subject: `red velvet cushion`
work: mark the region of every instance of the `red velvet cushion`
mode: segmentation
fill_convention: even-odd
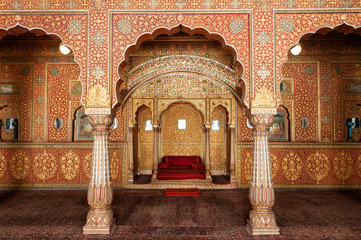
[[[201,163],[196,162],[192,164],[192,168],[197,169],[204,169],[204,165]]]
[[[201,170],[176,170],[164,169],[158,171],[157,179],[160,180],[175,180],[194,179],[205,179],[206,177],[205,171]]]
[[[170,164],[165,162],[162,162],[158,164],[158,168],[161,169],[166,169],[170,167]]]
[[[198,156],[168,156],[166,159],[171,166],[187,166],[191,167],[194,162],[200,162]]]

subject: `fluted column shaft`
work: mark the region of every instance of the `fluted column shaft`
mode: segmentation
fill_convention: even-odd
[[[247,231],[253,235],[271,235],[269,234],[278,235],[279,233],[279,229],[276,224],[275,216],[272,210],[275,200],[272,178],[272,172],[270,160],[269,145],[269,130],[268,128],[272,121],[272,115],[266,115],[262,116],[253,116],[251,122],[254,127],[253,134],[254,143],[253,146],[253,153],[252,176],[249,192],[249,197],[252,207],[247,224]]]
[[[109,135],[109,127],[114,119],[109,115],[88,115],[90,122],[93,127],[93,153],[90,182],[88,188],[87,198],[90,209],[87,216],[87,220],[86,224],[83,228],[83,234],[111,234],[114,230],[115,226],[114,215],[111,206],[113,199],[113,191],[110,175],[110,173],[108,139]]]

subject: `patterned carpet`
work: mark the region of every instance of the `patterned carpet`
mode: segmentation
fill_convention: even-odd
[[[276,202],[274,209],[281,232],[281,236],[263,236],[253,237],[248,235],[245,230],[246,220],[251,207],[249,203],[247,190],[230,191],[201,190],[201,197],[165,197],[163,191],[157,190],[116,190],[113,205],[117,225],[114,234],[110,236],[91,235],[87,236],[82,234],[82,227],[85,223],[88,206],[86,200],[86,191],[0,191],[0,239],[7,239],[343,239],[361,239],[361,191],[311,191],[307,192],[299,191],[276,191]]]

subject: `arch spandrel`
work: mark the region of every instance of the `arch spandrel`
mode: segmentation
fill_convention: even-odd
[[[113,81],[112,86],[115,90],[119,77],[118,70],[125,62],[127,57],[126,54],[128,49],[136,50],[142,41],[153,38],[160,34],[166,34],[170,35],[179,31],[180,27],[186,32],[188,31],[193,34],[200,33],[208,37],[220,41],[224,47],[233,50],[235,54],[235,60],[242,63],[243,73],[242,79],[246,86],[250,86],[250,55],[249,48],[250,42],[249,25],[250,11],[236,12],[230,11],[223,14],[205,13],[201,14],[187,13],[169,13],[166,15],[154,14],[150,13],[144,14],[124,12],[111,12],[112,24],[111,35],[113,38],[111,43],[113,51],[112,60],[112,77]],[[113,107],[117,102],[116,93],[113,90],[112,101]],[[246,106],[249,104],[248,88],[244,98]]]
[[[49,35],[55,34],[62,40],[63,44],[70,47],[74,53],[74,60],[79,64],[81,72],[79,78],[83,86],[82,97],[82,102],[84,105],[87,87],[87,74],[83,72],[87,72],[87,55],[85,50],[87,47],[87,31],[88,15],[84,11],[72,12],[68,14],[64,13],[44,12],[39,13],[35,12],[26,12],[18,11],[16,12],[7,12],[7,14],[0,14],[0,27],[2,38],[7,30],[8,34],[15,35],[11,31],[12,28],[20,27],[36,33],[43,32]]]
[[[290,11],[280,10],[275,10],[275,50],[276,66],[275,73],[276,71],[275,88],[278,105],[281,98],[279,90],[279,86],[282,80],[282,67],[285,61],[287,61],[287,57],[289,49],[298,43],[302,36],[320,31],[322,35],[322,29],[333,29],[343,24],[349,25],[355,29],[361,27],[361,12],[359,11],[342,9],[340,12],[323,12],[310,10],[295,14]]]

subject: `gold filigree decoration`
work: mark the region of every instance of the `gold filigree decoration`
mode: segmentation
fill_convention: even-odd
[[[90,178],[91,174],[92,157],[92,153],[88,153],[90,154],[87,154],[83,163],[83,169],[84,173],[87,178]]]
[[[262,87],[262,88],[258,90],[255,96],[252,100],[252,107],[261,108],[265,107],[267,108],[271,108],[276,107],[277,103],[275,97],[274,99],[274,95],[273,91],[265,86]]]
[[[244,171],[246,180],[249,182],[251,179],[252,161],[252,157],[250,152],[247,152],[246,155],[246,157],[244,161]]]
[[[282,166],[283,173],[285,177],[285,178],[293,183],[301,177],[303,167],[303,163],[299,155],[291,151],[289,154],[288,153],[284,159],[283,157]]]
[[[42,180],[46,180],[52,178],[54,175],[56,171],[57,167],[57,163],[53,154],[49,153],[46,151],[35,156],[34,161],[34,173],[36,177]]]
[[[277,160],[277,156],[273,154],[270,154],[270,159],[272,167],[272,178],[275,178],[276,177],[279,170],[279,162]]]
[[[61,166],[61,171],[63,175],[66,179],[70,180],[74,178],[78,175],[79,169],[79,165],[80,161],[78,156],[72,151],[70,149],[70,151],[63,156],[62,156],[60,160]]]
[[[361,154],[358,158],[358,160],[356,164],[356,168],[359,175],[361,178]]]
[[[317,183],[328,175],[330,168],[330,162],[328,158],[325,154],[321,154],[317,151],[316,153],[312,154],[307,157],[306,166],[308,175],[313,179],[317,181]]]
[[[350,178],[353,168],[353,160],[351,156],[343,151],[337,155],[334,160],[334,172],[337,178],[342,181],[345,181]]]
[[[4,155],[0,155],[0,178],[3,177],[4,173],[5,175],[6,169],[6,164],[5,157]]]
[[[10,172],[13,178],[17,180],[21,180],[25,178],[27,176],[29,168],[29,157],[24,154],[26,153],[19,151],[12,155],[12,156],[9,163],[10,165]]]
[[[86,106],[89,108],[109,108],[110,106],[110,97],[109,93],[106,88],[99,84],[96,84],[90,88],[88,93],[87,96]]]
[[[116,180],[118,178],[119,172],[119,168],[121,167],[120,158],[119,156],[118,158],[117,151],[114,151],[112,155],[112,157],[110,161],[110,165],[111,175],[112,180]]]

